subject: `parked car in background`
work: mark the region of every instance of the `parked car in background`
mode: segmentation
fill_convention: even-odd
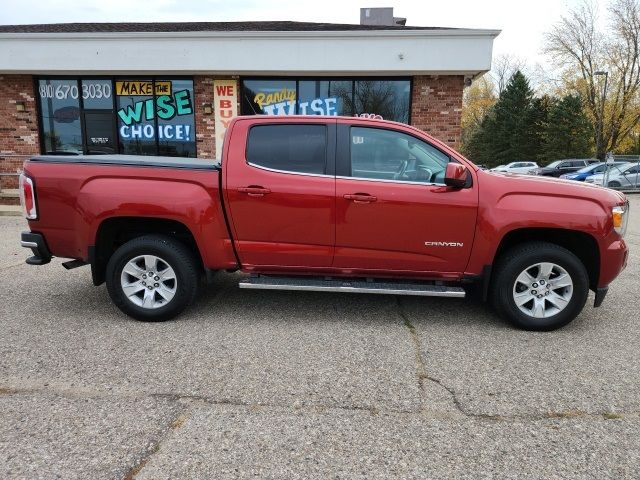
[[[596,159],[566,159],[564,160],[558,160],[551,163],[545,167],[543,167],[529,171],[528,173],[536,175],[545,176],[559,177],[564,174],[575,172],[589,165],[600,162]]]
[[[587,166],[575,172],[562,174],[559,178],[564,179],[579,181],[584,181],[587,177],[599,174],[604,173],[606,169],[606,162],[599,162]],[[627,162],[614,162],[614,165],[621,165]]]
[[[510,173],[521,173],[525,174],[534,169],[539,168],[539,165],[535,162],[523,161],[518,162],[512,162],[506,165],[501,165],[490,170],[495,172]]]
[[[612,166],[609,175],[606,186],[613,188],[630,187],[640,187],[640,163],[625,163]],[[585,183],[590,183],[598,185],[604,185],[604,173],[600,173],[595,175],[590,176],[585,179]]]

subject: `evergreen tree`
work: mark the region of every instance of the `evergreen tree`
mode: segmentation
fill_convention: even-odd
[[[477,130],[470,140],[468,146],[465,150],[473,161],[490,166],[494,166],[520,160],[524,161],[537,159],[540,154],[543,140],[549,101],[545,98],[536,99],[526,77],[518,70],[513,75],[493,108],[485,117]]]
[[[592,155],[591,139],[592,133],[592,126],[589,119],[584,111],[581,98],[577,95],[566,95],[551,106],[548,117],[548,122],[544,132],[544,146],[540,160],[545,164],[555,160],[569,158],[584,158]]]

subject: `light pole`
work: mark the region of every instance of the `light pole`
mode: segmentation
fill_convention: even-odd
[[[602,145],[604,141],[604,108],[605,104],[608,81],[608,71],[596,71],[593,76],[604,76],[605,78],[603,91],[601,101],[600,110],[600,114],[598,120],[597,130],[596,135],[596,144],[597,156],[600,152],[602,146],[603,151],[607,146]],[[599,160],[603,160],[602,158]]]

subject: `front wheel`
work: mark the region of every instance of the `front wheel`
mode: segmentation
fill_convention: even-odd
[[[136,320],[145,321],[164,321],[175,317],[187,307],[194,300],[198,290],[200,276],[197,262],[192,253],[186,246],[170,237],[162,235],[147,235],[132,240],[119,247],[111,257],[107,265],[106,276],[107,289],[112,300],[119,309]]]
[[[572,252],[560,246],[545,242],[531,242],[514,248],[501,257],[496,266],[492,284],[492,302],[499,314],[518,327],[527,330],[548,331],[563,327],[573,320],[581,311],[586,303],[589,287],[589,279],[585,266]]]
[[[611,181],[608,183],[608,187],[613,188],[619,188],[621,187],[621,183],[617,181]]]

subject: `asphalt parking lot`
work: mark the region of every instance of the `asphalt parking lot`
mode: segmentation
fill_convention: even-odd
[[[177,478],[629,478],[640,478],[640,196],[632,196],[632,215],[627,240],[631,247],[629,266],[613,285],[602,308],[587,306],[579,318],[562,330],[549,333],[521,332],[504,324],[484,305],[464,300],[295,292],[239,291],[236,275],[223,274],[179,320],[161,324],[144,324],[128,319],[110,303],[105,287],[93,288],[88,267],[66,272],[57,259],[44,268],[24,265],[27,251],[19,247],[19,233],[27,225],[19,218],[0,219],[0,478],[164,479]]]

